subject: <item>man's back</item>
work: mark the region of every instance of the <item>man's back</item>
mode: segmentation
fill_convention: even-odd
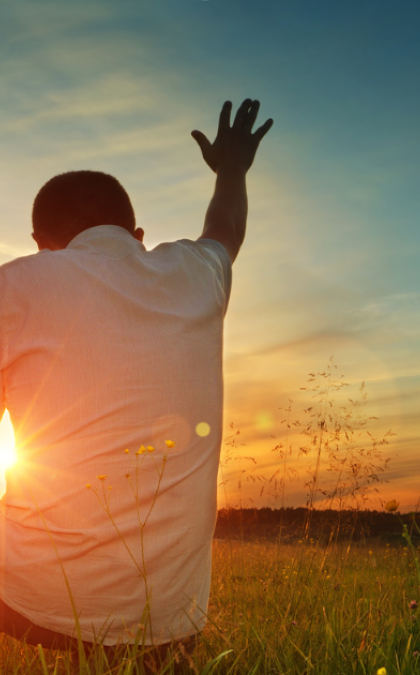
[[[104,644],[114,644],[119,637],[128,642],[140,623],[147,623],[147,615],[142,616],[148,593],[153,634],[147,633],[146,641],[165,642],[201,628],[208,598],[211,557],[211,540],[216,514],[216,482],[221,436],[222,410],[222,327],[230,290],[230,259],[223,245],[202,238],[199,242],[182,241],[162,245],[149,252],[122,227],[103,225],[83,231],[62,251],[47,251],[13,262],[0,269],[2,349],[1,364],[4,396],[15,429],[19,461],[8,476],[7,491],[1,503],[8,546],[2,552],[0,594],[5,603],[38,625],[66,634],[72,633],[74,618],[58,555],[68,579],[85,640],[90,641],[107,631]],[[196,425],[205,422],[211,431],[205,438],[196,434]],[[175,440],[175,447],[168,450],[165,440]],[[156,450],[138,453],[140,446]]]

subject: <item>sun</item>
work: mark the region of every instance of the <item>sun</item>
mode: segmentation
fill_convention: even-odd
[[[6,410],[0,425],[0,470],[4,471],[12,467],[17,460],[17,455],[15,447],[15,438],[8,411]]]
[[[17,455],[15,447],[11,447],[6,445],[0,444],[0,465],[3,470],[9,469],[14,465],[17,460]]]

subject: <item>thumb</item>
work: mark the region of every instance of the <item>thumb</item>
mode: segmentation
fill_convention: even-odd
[[[197,130],[195,130],[191,132],[191,136],[192,136],[199,146],[202,152],[203,156],[207,153],[211,146],[211,144],[205,135],[201,132]]]

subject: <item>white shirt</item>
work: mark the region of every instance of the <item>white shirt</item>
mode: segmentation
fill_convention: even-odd
[[[0,324],[1,414],[7,406],[14,427],[19,461],[8,474],[6,492],[0,503],[0,596],[6,604],[37,625],[68,635],[75,635],[75,619],[69,595],[68,584],[84,640],[102,639],[106,645],[132,641],[140,623],[145,626],[145,643],[162,643],[194,633],[205,625],[211,573],[211,545],[216,517],[216,483],[222,432],[222,329],[231,287],[231,263],[225,247],[213,240],[184,240],[161,244],[150,252],[121,226],[105,225],[84,230],[62,251],[45,250],[0,266]],[[154,451],[135,455],[141,446],[154,446]],[[165,440],[175,441],[173,449],[166,448]]]

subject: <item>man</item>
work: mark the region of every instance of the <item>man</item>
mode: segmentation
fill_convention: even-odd
[[[192,132],[208,165],[217,173],[215,192],[206,215],[203,233],[197,241],[183,240],[162,244],[146,252],[128,195],[115,178],[98,172],[72,172],[55,177],[39,191],[33,206],[33,235],[40,252],[0,267],[0,353],[2,413],[7,406],[15,431],[19,460],[7,477],[7,491],[1,502],[0,597],[0,630],[33,643],[62,649],[66,637],[111,646],[122,643],[165,645],[196,635],[205,625],[211,573],[211,545],[216,516],[216,484],[222,429],[222,327],[230,292],[231,268],[244,239],[247,214],[246,175],[261,140],[273,123],[269,120],[252,134],[260,103],[246,99],[230,127],[231,102],[223,104],[217,137],[212,145],[200,131]]]

